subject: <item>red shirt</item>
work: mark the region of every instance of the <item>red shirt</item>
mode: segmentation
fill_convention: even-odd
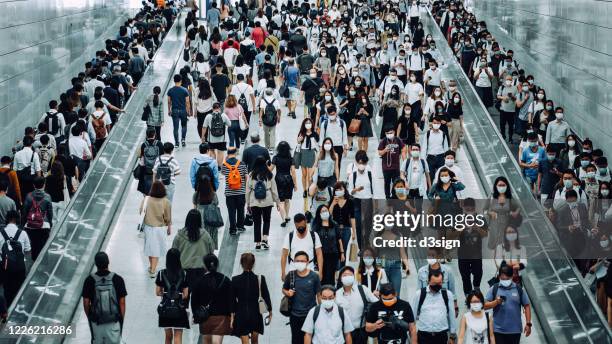
[[[223,49],[221,50],[225,50],[229,48],[228,40],[224,41],[221,48]],[[240,48],[239,43],[234,40],[232,40],[233,42],[233,47],[238,50],[240,50]]]
[[[260,27],[256,27],[251,33],[251,36],[255,43],[255,46],[259,48],[264,42],[266,37],[267,37],[267,33],[264,29]]]

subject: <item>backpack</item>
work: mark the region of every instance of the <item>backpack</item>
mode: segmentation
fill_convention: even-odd
[[[19,179],[19,184],[22,185],[28,183],[33,182],[34,176],[32,172],[32,166],[35,152],[32,152],[31,160],[30,161],[30,165],[23,168],[17,171],[18,181]]]
[[[222,117],[221,113],[214,113],[211,118],[210,127],[210,134],[215,137],[221,137],[225,135],[225,124]]]
[[[114,276],[114,272],[110,272],[107,276],[99,276],[93,272],[90,276],[94,279],[95,294],[92,301],[92,305],[90,317],[93,322],[99,325],[119,321],[121,317],[120,312],[118,299],[115,288],[112,281]]]
[[[4,239],[4,242],[1,248],[2,266],[2,270],[9,273],[18,272],[22,272],[26,270],[25,262],[24,258],[24,254],[22,246],[18,239],[22,232],[22,228],[19,228],[13,237],[9,237],[4,228],[0,229],[0,233]]]
[[[265,181],[263,180],[257,180],[253,189],[254,193],[255,199],[259,200],[263,200],[266,199],[267,194],[267,190]]]
[[[53,160],[52,147],[46,146],[41,146],[38,150],[39,159],[40,159],[41,170],[44,175],[48,172]]]
[[[315,252],[315,253],[312,258],[312,261],[316,263],[316,248],[315,250],[316,245],[316,241],[315,232],[311,230],[309,230],[310,235],[313,243],[313,252]],[[290,262],[292,261],[291,254],[291,247],[294,234],[293,230],[292,232],[289,233],[289,244],[288,261]]]
[[[207,176],[211,181],[214,180],[214,175],[212,170],[210,166],[209,167],[210,162],[205,162],[207,163],[198,164],[196,163],[198,166],[196,173],[196,192],[199,188],[199,184],[201,180],[202,180],[204,176]]]
[[[181,270],[178,281],[171,283],[168,278],[164,269],[160,274],[161,279],[164,285],[164,291],[161,302],[158,306],[157,311],[161,319],[178,320],[183,318],[186,314],[185,309],[182,303],[182,291],[177,288],[182,285],[185,278],[185,272]]]
[[[32,204],[29,211],[27,215],[25,226],[26,228],[35,229],[39,229],[43,227],[44,222],[46,215],[41,208],[41,202],[45,199],[38,201],[35,200],[31,193],[30,193]]]
[[[417,321],[420,315],[422,306],[427,295],[427,291],[426,288],[421,288],[421,291],[417,309],[417,313],[415,321],[416,319]],[[449,299],[448,294],[446,289],[441,289],[440,291],[442,294],[443,299],[446,309],[447,319],[450,329],[450,319],[448,315],[449,311],[449,308],[448,303]]]
[[[321,304],[320,304],[315,307],[313,315],[313,326],[311,335],[314,336],[314,333],[316,328],[315,324],[319,315],[321,308]],[[341,332],[344,333],[344,329],[345,319],[343,307],[337,306],[339,314],[342,324],[342,328]]]
[[[242,177],[238,168],[241,162],[242,161],[238,160],[237,161],[234,165],[230,165],[226,160],[224,164],[229,171],[227,179],[228,187],[229,189],[234,190],[240,190],[240,189],[242,185]]]
[[[373,196],[373,182],[372,173],[371,171],[367,171],[369,182],[370,180],[370,190]],[[356,187],[355,182],[356,184],[357,172],[358,171],[353,171],[353,187],[354,189]]]
[[[48,132],[54,136],[58,134],[60,128],[57,113],[53,113],[47,112],[44,121],[48,126]]]
[[[447,133],[443,131],[442,132],[443,136],[442,145],[444,148],[445,139],[447,143],[447,145],[450,141],[450,140]],[[427,147],[429,148],[430,147],[429,142],[431,131],[432,130],[428,130],[426,136]]]
[[[155,162],[160,155],[160,151],[158,145],[157,146],[158,141],[156,139],[151,145],[148,140],[145,142],[145,146],[143,152],[144,161],[144,165],[148,174],[152,174],[152,170],[154,166]]]
[[[262,98],[266,105],[264,109],[264,113],[262,117],[262,123],[267,126],[270,127],[275,126],[277,123],[277,110],[273,104],[274,100],[273,102],[268,102],[268,101],[265,97],[263,98]]]
[[[421,166],[422,168],[424,173],[429,173],[428,169],[426,169],[425,162],[425,160],[424,159],[420,159]],[[405,166],[405,172],[408,177],[409,175],[408,170],[410,163],[410,161],[408,161]]]
[[[157,169],[156,175],[157,179],[161,181],[164,185],[169,185],[171,182],[173,171],[173,170],[170,166],[170,161],[174,159],[171,157],[164,163],[161,158],[161,156],[158,157],[159,163]]]
[[[92,115],[92,120],[91,122],[95,133],[95,137],[97,140],[104,139],[107,135],[107,131],[105,123],[104,118],[106,115],[104,112],[103,115],[99,117],[96,118],[96,117]]]
[[[240,91],[240,96],[238,98],[238,104],[242,107],[244,112],[248,112],[248,103],[245,95],[243,91],[241,93]]]
[[[324,134],[323,138],[327,138],[326,133],[327,135],[327,131],[329,120],[325,120],[323,123]],[[342,136],[342,142],[344,139],[344,120],[343,120],[339,118],[337,119],[340,121],[340,125]]]

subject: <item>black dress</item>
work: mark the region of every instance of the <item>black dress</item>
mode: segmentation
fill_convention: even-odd
[[[249,271],[236,276],[232,277],[232,284],[234,287],[235,307],[234,305],[235,313],[233,335],[238,336],[244,336],[254,332],[264,334],[264,329],[263,318],[259,311],[258,298],[259,300],[259,288],[257,275]],[[268,310],[272,309],[270,296],[264,276],[261,274],[261,295],[267,306]]]
[[[294,186],[292,177],[290,173],[291,171],[291,167],[293,164],[293,157],[281,157],[276,154],[273,158],[272,162],[276,167],[276,172],[275,181],[277,185],[278,194],[281,201],[288,200],[292,200],[293,190]]]
[[[159,316],[158,326],[162,328],[182,328],[189,329],[190,327],[186,309],[187,305],[185,300],[185,311],[183,315],[180,319],[166,319]],[[165,269],[158,272],[156,277],[155,284],[161,288],[165,293],[165,283],[161,275],[165,273]],[[183,289],[188,287],[185,271],[180,271],[183,275],[183,279],[179,286],[177,286],[177,291],[181,293]],[[170,281],[171,284],[178,282],[176,281]]]

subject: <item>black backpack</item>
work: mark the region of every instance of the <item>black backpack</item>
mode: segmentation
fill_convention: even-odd
[[[314,334],[316,326],[314,326],[318,318],[321,308],[321,304],[320,304],[315,307],[313,315],[313,327],[311,335],[314,336]],[[339,306],[337,306],[342,325],[342,333],[344,333],[345,316],[343,308]]]
[[[248,112],[248,103],[245,95],[244,92],[241,92],[239,97],[238,100],[238,104],[242,107],[244,112]]]
[[[54,136],[58,134],[60,128],[57,113],[53,113],[47,112],[44,121],[48,126],[48,132]]]
[[[266,182],[263,180],[257,180],[255,183],[253,190],[255,198],[255,199],[259,200],[263,200],[266,199],[267,193]]]
[[[211,120],[210,127],[210,134],[215,137],[220,137],[224,136],[225,132],[225,124],[222,117],[221,113],[213,113]]]
[[[421,291],[417,309],[416,319],[417,321],[420,315],[422,306],[427,295],[427,291],[426,288],[421,288]],[[440,292],[442,293],[442,297],[446,308],[447,319],[450,329],[450,318],[448,317],[449,309],[448,303],[449,299],[448,294],[446,289],[441,289]]]
[[[185,308],[184,308],[182,300],[182,291],[178,289],[182,284],[185,278],[185,272],[181,271],[179,278],[174,284],[170,282],[166,274],[166,270],[163,270],[160,274],[161,279],[164,284],[164,291],[161,302],[158,306],[157,311],[160,317],[164,319],[179,320],[186,316]]]
[[[277,124],[277,110],[274,105],[273,102],[268,102],[264,97],[263,100],[266,104],[262,118],[262,123],[267,126],[269,127],[274,126]]]
[[[0,233],[4,239],[4,242],[1,248],[2,266],[2,271],[10,273],[16,273],[25,271],[26,267],[24,257],[23,248],[21,244],[18,240],[19,237],[22,232],[22,228],[19,228],[13,237],[9,237],[4,228],[0,229]]]
[[[205,177],[208,177],[211,181],[214,179],[214,175],[211,167],[210,166],[210,162],[208,162],[201,164],[197,164],[198,166],[196,173],[196,191],[199,190],[199,184],[201,180]]]
[[[172,157],[171,157],[164,163],[161,158],[161,156],[158,158],[159,162],[156,175],[157,179],[161,181],[164,185],[169,185],[171,182],[173,170],[170,166],[170,161],[174,158]]]

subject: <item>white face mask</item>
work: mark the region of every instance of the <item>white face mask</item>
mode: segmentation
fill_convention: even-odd
[[[427,258],[427,261],[428,265],[433,265],[438,262],[438,260],[434,258]]]
[[[484,305],[480,302],[476,303],[471,303],[470,305],[470,309],[475,312],[478,312],[482,310],[483,306]]]
[[[345,193],[343,190],[336,190],[335,192],[335,196],[338,197],[343,197]]]
[[[387,135],[386,133],[386,137],[388,140],[392,140],[394,138],[394,134],[390,133],[388,133]]]
[[[433,123],[435,124],[432,124],[433,129],[437,129],[436,130],[440,129],[441,124],[437,123]]]
[[[355,281],[355,277],[352,275],[347,275],[341,277],[342,284],[345,286],[349,286],[353,285],[354,281]]]
[[[507,234],[506,235],[506,239],[511,242],[513,242],[517,240],[518,236],[518,234],[516,233],[509,233]]]
[[[372,257],[364,257],[363,260],[364,264],[369,267],[370,266],[372,266],[374,262],[374,258]]]
[[[574,140],[570,140],[567,142],[569,147],[574,147],[576,142]]]
[[[355,85],[357,86],[361,86],[361,81],[355,81]]]
[[[498,186],[497,189],[500,194],[504,194],[507,190],[507,186]]]
[[[454,164],[454,159],[445,159],[445,165],[448,167],[452,167]]]
[[[450,177],[448,176],[444,176],[440,177],[440,180],[444,183],[448,183],[450,181]]]
[[[319,54],[323,57],[324,57],[328,54],[326,52],[322,52]]]
[[[357,167],[357,169],[361,172],[362,172],[366,169],[366,165],[362,164],[358,164]]]
[[[420,151],[413,150],[412,152],[411,150],[411,155],[413,158],[417,158],[420,157]]]
[[[506,280],[500,280],[499,283],[501,286],[506,288],[511,286],[512,282],[511,278]]]
[[[511,86],[512,84],[512,80],[506,80],[505,83],[506,86]]]
[[[328,143],[326,143],[325,145],[324,143],[324,148],[326,151],[330,151],[332,149],[332,145]]]
[[[298,272],[303,272],[307,267],[307,263],[303,262],[294,262],[294,266]]]
[[[305,123],[305,128],[307,129],[311,129],[312,128],[312,124],[310,123]]]
[[[317,74],[315,73],[310,73],[310,77],[312,78],[316,78],[317,76]]]
[[[544,99],[544,94],[537,94],[537,98],[540,100]]]
[[[441,95],[441,91],[437,90],[435,92],[434,90],[434,95],[438,97]]]
[[[607,248],[609,245],[609,240],[602,240],[604,241],[600,241],[600,247],[605,248]]]
[[[562,120],[564,118],[564,114],[562,113],[556,113],[555,116],[557,120]]]
[[[601,192],[602,196],[607,197],[609,195],[610,191],[611,190],[606,189],[602,189]]]
[[[350,90],[349,93],[351,96],[355,96],[356,95],[356,91],[352,90]]]
[[[336,115],[329,115],[329,120],[331,121],[335,121],[336,119]]]
[[[330,96],[326,96],[324,97],[326,101],[330,101],[332,97]]]
[[[335,303],[334,300],[322,300],[321,302],[321,306],[326,309],[332,309]]]
[[[327,212],[321,212],[320,214],[321,220],[325,221],[330,219],[330,213],[326,211]]]

